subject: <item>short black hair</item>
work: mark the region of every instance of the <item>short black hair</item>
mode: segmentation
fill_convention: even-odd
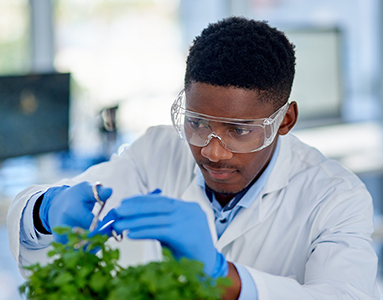
[[[261,100],[279,107],[288,100],[292,87],[295,71],[295,46],[289,42],[284,33],[268,25],[266,21],[259,21],[238,17],[231,17],[209,25],[194,40],[190,48],[186,63],[186,70],[184,82],[186,91],[190,87],[191,83],[196,82],[205,83],[217,86],[234,87],[260,91],[263,96]]]

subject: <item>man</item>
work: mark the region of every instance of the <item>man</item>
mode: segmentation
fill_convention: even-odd
[[[294,49],[282,32],[262,22],[233,17],[210,25],[195,39],[188,56],[184,90],[178,96],[172,107],[173,128],[161,126],[150,129],[120,156],[115,156],[108,162],[92,167],[84,173],[71,180],[65,180],[54,187],[32,187],[18,195],[10,209],[8,218],[12,252],[21,265],[43,259],[48,244],[52,239],[52,228],[59,225],[79,226],[89,229],[93,216],[91,212],[98,195],[106,204],[106,215],[95,230],[110,235],[127,231],[131,239],[155,239],[172,250],[176,257],[184,256],[202,261],[206,273],[214,277],[229,276],[233,281],[233,286],[227,289],[224,299],[380,299],[375,283],[377,258],[370,244],[373,227],[373,209],[371,197],[360,180],[336,162],[325,158],[319,151],[304,144],[289,133],[297,121],[297,103],[288,101],[293,81],[295,61]],[[100,181],[104,186],[93,185],[93,193],[91,183]],[[53,235],[54,239],[62,241],[62,237]]]

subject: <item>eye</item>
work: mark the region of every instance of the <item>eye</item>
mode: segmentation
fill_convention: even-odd
[[[198,118],[187,117],[186,120],[190,127],[192,127],[194,129],[199,129],[206,128],[208,127],[206,123],[207,122],[203,120]]]
[[[230,131],[234,132],[232,133],[238,136],[245,136],[251,133],[252,131],[251,129],[247,128],[243,128],[237,127],[239,128],[234,128]]]

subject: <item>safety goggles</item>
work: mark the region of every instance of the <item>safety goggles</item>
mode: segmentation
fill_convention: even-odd
[[[234,153],[246,153],[258,151],[270,145],[274,139],[289,106],[288,101],[268,118],[256,119],[235,119],[211,116],[191,111],[186,108],[186,96],[183,89],[178,95],[171,108],[171,113],[173,125],[180,137],[192,145],[200,147],[204,147],[209,144],[212,138],[217,138],[222,146],[226,149]]]

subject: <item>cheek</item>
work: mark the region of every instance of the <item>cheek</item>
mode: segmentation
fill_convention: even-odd
[[[194,146],[190,144],[189,143],[189,147],[195,160],[198,162],[199,158],[202,157],[201,153],[201,149],[203,148],[195,146]]]
[[[263,172],[271,158],[273,151],[269,151],[271,150],[267,148],[260,151],[261,152],[257,152],[246,154],[249,156],[247,157],[242,159],[241,162],[243,168],[242,169],[242,174],[245,180],[249,183],[255,179],[259,177],[259,175]]]
[[[242,175],[244,178],[248,183],[252,181],[254,178],[258,177],[258,175],[262,169],[262,166],[260,158],[256,157],[253,157],[252,160],[247,160],[244,162],[242,162]]]

